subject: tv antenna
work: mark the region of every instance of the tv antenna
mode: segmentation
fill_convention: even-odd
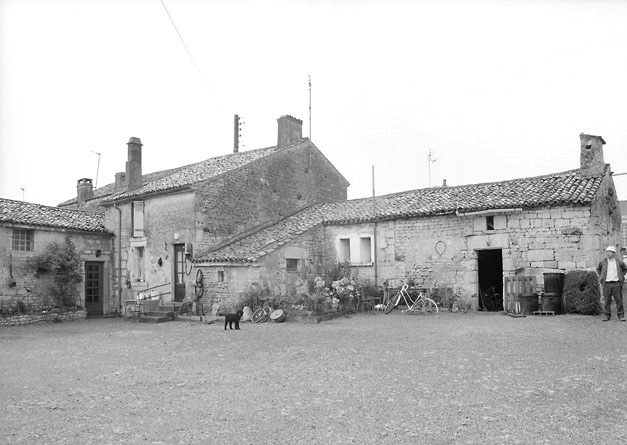
[[[308,78],[309,94],[309,139],[311,140],[312,135],[311,122],[312,120],[311,115],[312,111],[311,100],[311,92],[312,86],[311,81],[311,77],[309,74]]]
[[[92,152],[98,155],[98,159],[97,170],[96,178],[94,188],[97,188],[98,178],[99,173],[99,169],[101,153],[97,152],[93,150],[89,150]]]
[[[428,173],[429,183],[429,187],[431,187],[431,164],[435,163],[439,158],[433,158],[432,155],[431,149],[429,149],[428,156]]]
[[[25,199],[25,187],[23,186],[20,188],[22,192],[22,201],[26,200]]]

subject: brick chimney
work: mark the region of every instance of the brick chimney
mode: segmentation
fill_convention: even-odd
[[[580,174],[583,176],[595,176],[603,173],[605,166],[603,155],[603,146],[605,142],[601,136],[594,136],[581,133],[580,138],[581,145],[580,150]]]
[[[139,189],[142,185],[141,151],[142,144],[140,139],[135,137],[131,137],[128,143],[128,160],[126,163],[126,191],[133,191]]]
[[[302,122],[303,121],[289,115],[283,115],[278,120],[278,135],[277,148],[283,148],[296,142],[302,140]]]
[[[93,196],[93,184],[92,179],[82,178],[77,181],[77,202],[80,207],[85,201]]]

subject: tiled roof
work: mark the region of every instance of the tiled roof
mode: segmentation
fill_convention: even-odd
[[[253,262],[277,249],[296,237],[319,224],[336,225],[445,214],[474,212],[486,210],[521,208],[533,208],[552,205],[575,204],[587,205],[592,203],[600,187],[603,176],[582,177],[578,169],[554,174],[498,182],[420,189],[375,197],[374,207],[372,198],[366,198],[315,205],[299,212],[271,226],[212,251],[199,252],[196,262]]]
[[[22,224],[27,225],[59,228],[92,232],[109,233],[104,224],[104,215],[100,213],[87,211],[63,209],[31,203],[0,198],[0,223]]]
[[[135,198],[149,194],[182,188],[217,176],[279,151],[280,149],[274,146],[264,148],[229,154],[212,158],[189,165],[143,175],[142,180],[143,186],[131,192],[121,192],[115,193],[115,184],[109,184],[94,190],[94,194],[90,200],[101,199],[103,203],[109,203],[119,200]],[[77,200],[74,198],[59,204],[61,206],[76,204]],[[305,142],[305,140],[292,144],[296,146]]]

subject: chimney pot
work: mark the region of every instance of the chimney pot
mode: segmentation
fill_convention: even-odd
[[[278,120],[278,133],[277,148],[283,148],[302,140],[302,121],[290,115],[283,115]]]
[[[443,183],[442,185],[443,187],[447,187],[447,180],[445,179],[443,179]]]

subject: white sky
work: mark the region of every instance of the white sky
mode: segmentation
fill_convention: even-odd
[[[308,74],[312,81],[312,140],[351,183],[349,199],[372,195],[371,166],[375,165],[377,195],[429,186],[429,149],[437,160],[431,164],[431,185],[487,182],[564,171],[579,166],[579,134],[583,132],[605,137],[605,159],[616,173],[627,172],[627,1],[405,1],[163,0],[197,66],[188,55],[160,0],[102,0],[98,1],[0,0],[0,197],[54,205],[75,196],[78,178],[96,178],[99,153],[98,187],[114,181],[115,172],[124,171],[129,137],[142,138],[144,173],[177,167],[233,151],[233,114],[238,113],[245,120],[241,151],[276,145],[277,117],[287,113],[304,120],[303,135],[310,135]],[[620,199],[627,199],[627,175],[615,178]]]

